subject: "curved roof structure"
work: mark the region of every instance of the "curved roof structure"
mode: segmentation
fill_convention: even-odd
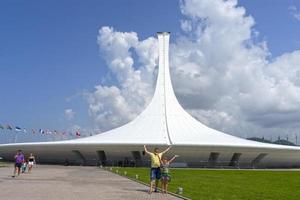
[[[296,147],[262,143],[239,138],[210,128],[198,121],[183,109],[177,100],[172,85],[169,69],[169,43],[170,33],[166,32],[158,32],[159,52],[159,69],[155,91],[152,100],[143,112],[138,115],[134,120],[118,128],[89,137],[64,141],[30,143],[8,144],[0,145],[0,153],[5,151],[5,147],[13,147],[18,148],[34,146],[38,147],[49,146],[66,146],[70,145],[79,149],[84,146],[93,145],[98,147],[110,145],[111,147],[120,145],[121,146],[140,146],[144,144],[163,146],[169,145],[176,146],[183,148],[193,148],[200,147],[213,149],[215,151],[223,151],[216,148],[226,149],[231,148],[232,152],[234,148],[253,149],[265,149],[265,151],[280,150],[293,151],[293,157],[300,156],[300,148]],[[250,159],[257,159],[257,152],[256,155]]]

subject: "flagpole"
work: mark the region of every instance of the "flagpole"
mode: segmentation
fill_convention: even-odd
[[[17,143],[17,132],[15,131],[14,139],[14,143]]]

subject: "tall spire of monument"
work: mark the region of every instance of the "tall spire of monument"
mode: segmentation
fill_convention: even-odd
[[[170,32],[158,32],[157,35],[158,35],[159,53],[159,69],[156,87],[155,89],[155,93],[153,98],[160,98],[156,96],[159,95],[163,97],[160,102],[163,104],[163,112],[166,129],[166,133],[168,138],[168,144],[172,144],[168,127],[167,110],[167,102],[169,97],[166,95],[173,95],[173,99],[175,97],[172,86],[169,69],[169,46]]]

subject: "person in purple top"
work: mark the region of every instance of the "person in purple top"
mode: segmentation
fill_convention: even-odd
[[[19,176],[20,174],[21,169],[20,171],[23,162],[25,162],[25,158],[24,155],[21,150],[18,150],[15,156],[14,155],[15,160],[15,164],[14,175],[11,177],[15,177],[18,173]]]

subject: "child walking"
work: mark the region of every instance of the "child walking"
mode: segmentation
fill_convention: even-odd
[[[27,162],[24,160],[21,166],[21,169],[22,173],[25,173],[27,168]]]
[[[169,167],[170,163],[174,161],[175,159],[176,158],[180,156],[176,155],[171,159],[169,160],[165,157],[164,156],[161,160],[161,178],[162,186],[161,184],[162,188],[161,189],[162,193],[167,194],[168,185],[171,180],[171,177],[169,171]]]

